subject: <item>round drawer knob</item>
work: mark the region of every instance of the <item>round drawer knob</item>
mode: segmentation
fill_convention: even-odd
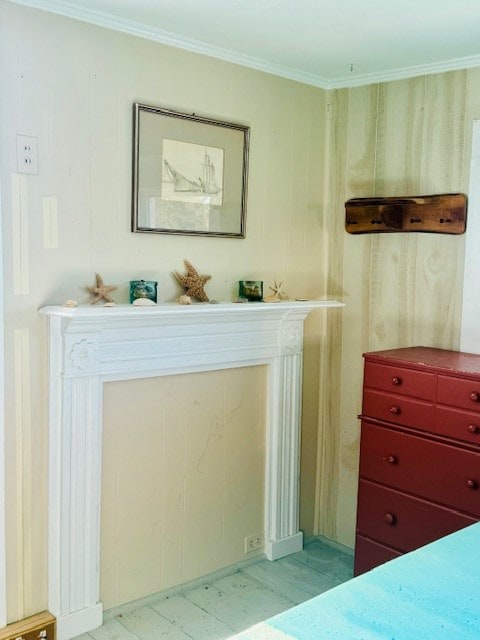
[[[391,406],[389,410],[391,414],[396,415],[400,415],[401,411],[401,409],[399,406],[393,405],[395,406]]]
[[[468,427],[468,431],[472,434],[479,434],[480,432],[480,426],[474,424],[470,424]]]
[[[391,513],[387,513],[384,515],[384,519],[385,523],[391,526],[394,526],[396,523],[396,516]]]
[[[398,386],[402,384],[402,378],[395,376],[391,379],[392,384]]]
[[[476,490],[478,489],[479,485],[477,481],[472,479],[468,479],[466,482],[466,485],[469,489]]]
[[[386,459],[387,463],[392,465],[396,465],[398,462],[398,458],[394,455],[389,455]]]
[[[472,392],[469,397],[472,402],[480,402],[480,393],[478,392]]]

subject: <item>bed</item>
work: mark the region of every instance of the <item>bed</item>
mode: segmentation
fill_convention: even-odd
[[[480,522],[393,560],[314,598],[234,636],[235,640],[468,640],[480,640]]]

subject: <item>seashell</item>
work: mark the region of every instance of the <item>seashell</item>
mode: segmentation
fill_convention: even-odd
[[[70,299],[66,301],[63,306],[72,308],[78,306],[78,302],[72,299]]]
[[[183,294],[177,299],[177,303],[181,305],[190,305],[191,303],[191,297],[185,294]]]
[[[138,298],[134,300],[133,305],[136,306],[156,306],[155,302],[147,298]]]
[[[264,297],[263,302],[268,303],[277,303],[281,302],[280,298],[279,298],[274,295],[270,295],[272,296],[268,296]]]
[[[107,302],[102,306],[105,307],[112,307],[116,306],[116,303],[114,302]]]

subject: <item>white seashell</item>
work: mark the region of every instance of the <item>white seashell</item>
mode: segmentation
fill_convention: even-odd
[[[133,305],[136,306],[156,306],[155,302],[147,298],[138,298],[134,300]]]
[[[177,303],[181,305],[190,305],[191,303],[191,297],[187,295],[183,294],[185,295],[181,295],[177,300]]]
[[[277,303],[281,302],[280,298],[279,298],[274,295],[270,296],[266,296],[263,300],[263,302],[268,303]]]
[[[116,306],[116,303],[114,302],[107,302],[102,306],[105,307],[112,307]]]
[[[70,299],[66,301],[63,306],[67,307],[71,307],[72,308],[78,306],[78,302],[72,299]]]

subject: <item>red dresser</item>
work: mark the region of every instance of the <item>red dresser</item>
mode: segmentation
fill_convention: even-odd
[[[480,520],[480,356],[424,347],[414,347],[365,354],[364,384],[361,423],[360,467],[355,556],[355,576],[388,560]]]

